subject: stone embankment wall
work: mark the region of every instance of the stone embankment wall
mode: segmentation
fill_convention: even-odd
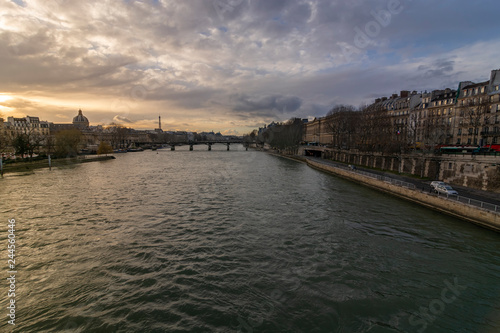
[[[18,172],[24,172],[42,168],[49,168],[48,158],[43,160],[29,161],[13,163],[5,164],[3,168],[3,173]],[[50,166],[55,167],[65,166],[75,164],[84,163],[114,159],[116,158],[112,155],[100,156],[92,156],[87,157],[71,158],[63,158],[53,159]]]
[[[479,225],[496,231],[500,231],[500,214],[477,207],[468,205],[460,202],[456,202],[445,198],[432,195],[418,190],[414,190],[394,185],[350,171],[338,168],[311,160],[307,160],[308,165],[315,168],[332,173],[336,175],[371,187],[419,204],[461,219],[469,221]]]
[[[463,155],[453,155],[449,156],[441,156],[440,178],[449,183],[452,184],[494,192],[500,193],[500,156]]]
[[[464,155],[445,155],[423,154],[393,155],[384,155],[380,153],[365,153],[352,150],[348,151],[342,150],[334,150],[322,147],[317,148],[313,147],[311,148],[320,150],[323,158],[330,159],[340,162],[373,168],[415,175],[424,178],[428,178],[434,180],[442,180],[452,185],[463,186],[493,192],[500,193],[500,156],[462,154]],[[302,149],[308,149],[307,146]]]

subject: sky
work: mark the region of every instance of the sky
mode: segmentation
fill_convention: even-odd
[[[66,0],[3,0],[0,5],[0,113],[3,117],[28,115],[56,123],[70,123],[80,108],[92,125],[116,123],[139,129],[155,129],[161,114],[163,130],[211,131],[242,135],[273,121],[284,121],[293,117],[310,118],[323,116],[337,104],[360,105],[403,90],[420,91],[457,87],[460,81],[488,81],[491,70],[500,68],[499,0],[493,0],[202,0],[153,0],[149,1],[115,0],[80,1]]]

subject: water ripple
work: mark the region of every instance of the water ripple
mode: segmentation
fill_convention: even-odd
[[[235,151],[189,152],[181,149],[175,152],[124,154],[111,163],[92,163],[50,171],[42,170],[23,176],[11,175],[2,180],[1,201],[10,203],[2,209],[2,215],[16,218],[19,243],[19,302],[17,328],[19,332],[238,332],[385,332],[418,331],[419,311],[444,304],[433,320],[426,322],[430,331],[460,331],[488,332],[500,327],[500,263],[498,235],[311,169],[305,165],[255,152]],[[451,282],[462,288],[452,303],[443,303],[441,298]],[[7,327],[5,321],[0,324],[1,330]],[[5,231],[0,238],[5,243]]]

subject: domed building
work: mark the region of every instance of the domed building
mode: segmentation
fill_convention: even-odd
[[[88,117],[83,116],[81,108],[78,113],[78,115],[73,118],[73,125],[78,128],[81,129],[85,129],[89,127],[89,122],[87,118]]]

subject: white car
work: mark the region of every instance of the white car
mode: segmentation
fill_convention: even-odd
[[[454,190],[451,186],[447,185],[437,185],[435,188],[436,191],[443,194],[452,195],[458,195],[458,192]]]
[[[431,187],[435,190],[438,185],[442,185],[444,186],[447,184],[441,181],[432,181],[430,184]]]

